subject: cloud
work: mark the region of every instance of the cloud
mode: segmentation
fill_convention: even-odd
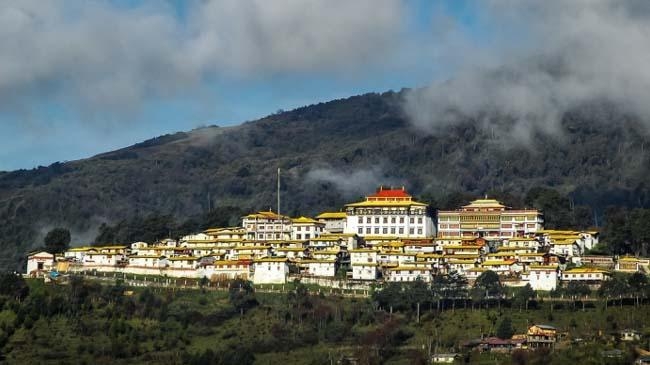
[[[21,113],[31,108],[35,101],[60,104],[75,110],[112,113],[124,110],[138,109],[147,100],[201,92],[206,79],[228,77],[243,78],[297,71],[333,71],[357,68],[390,51],[400,31],[403,5],[400,1],[306,1],[290,0],[278,1],[248,0],[202,1],[189,4],[182,17],[168,2],[148,1],[134,7],[118,6],[109,1],[54,1],[22,0],[18,2],[1,2],[0,10],[0,112]]]
[[[346,171],[338,170],[330,167],[314,168],[307,173],[306,178],[306,182],[327,182],[333,184],[338,191],[346,198],[350,198],[367,195],[381,185],[398,185],[396,179],[388,177],[382,172],[382,168],[378,167],[367,169],[355,169],[351,171]]]
[[[451,63],[455,73],[449,80],[411,91],[406,97],[404,110],[416,127],[432,133],[463,120],[473,120],[485,126],[495,127],[508,136],[529,137],[533,131],[560,133],[559,120],[565,112],[585,104],[603,102],[611,103],[640,118],[650,125],[650,104],[646,102],[650,96],[650,48],[646,46],[650,35],[650,4],[644,1],[585,0],[571,1],[520,1],[497,0],[481,3],[480,19],[494,32],[475,41],[457,35],[462,32],[458,28],[444,36],[465,42],[467,46],[455,48],[463,51],[440,59]]]

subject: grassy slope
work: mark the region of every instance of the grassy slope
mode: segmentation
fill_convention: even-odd
[[[337,341],[322,339],[316,343],[304,343],[304,336],[310,336],[309,324],[289,320],[287,328],[280,332],[276,328],[285,322],[286,297],[276,294],[257,294],[261,305],[249,311],[242,317],[236,314],[222,322],[206,324],[207,319],[192,322],[186,327],[176,321],[161,322],[136,316],[129,319],[108,316],[111,306],[94,308],[74,317],[55,316],[48,319],[43,317],[29,325],[23,324],[13,333],[3,351],[9,364],[98,364],[179,363],[184,352],[201,353],[209,348],[218,353],[231,348],[245,348],[255,352],[256,364],[294,363],[299,364],[325,364],[343,354],[348,355],[373,351],[363,341],[364,335],[382,327],[390,317],[376,317],[372,324],[359,322]],[[599,304],[583,311],[568,308],[551,310],[547,305],[542,304],[539,309],[524,311],[509,308],[482,310],[460,309],[446,311],[438,314],[423,307],[421,323],[417,323],[411,314],[393,314],[401,331],[412,335],[385,359],[387,364],[413,363],[415,354],[421,357],[429,342],[441,352],[457,348],[463,341],[494,332],[494,328],[504,316],[511,316],[516,333],[523,333],[529,324],[538,323],[553,324],[572,338],[592,339],[600,332],[606,336],[584,346],[573,347],[567,342],[558,344],[559,351],[552,355],[553,363],[569,363],[580,360],[598,364],[607,362],[598,356],[600,350],[615,348],[616,344],[606,339],[608,334],[623,328],[631,327],[650,334],[650,307],[610,307],[606,310]],[[194,311],[207,315],[229,308],[227,293],[221,292],[180,291],[176,293],[168,307],[170,313],[186,313]],[[333,298],[318,300],[349,315],[364,306],[363,300]],[[511,363],[508,356],[486,354],[481,356],[472,355],[472,363]],[[10,310],[0,311],[0,330],[15,320],[15,314]],[[123,348],[128,348],[135,357],[117,358],[115,354]],[[32,291],[44,290],[56,293],[57,287],[46,287]],[[119,330],[119,326],[131,328],[127,331]],[[282,348],[291,343],[302,343]],[[286,337],[277,338],[279,332]],[[627,350],[624,345],[617,345],[622,349]],[[123,334],[110,335],[115,331]]]

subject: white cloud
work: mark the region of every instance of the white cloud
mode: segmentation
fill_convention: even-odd
[[[590,102],[611,102],[650,123],[650,106],[647,102],[650,96],[650,48],[646,46],[650,35],[650,3],[642,1],[587,0],[567,1],[522,1],[496,0],[483,3],[482,18],[495,33],[486,37],[495,39],[487,48],[478,43],[456,48],[464,50],[445,60],[455,63],[456,74],[446,82],[435,84],[423,89],[413,91],[407,97],[404,109],[416,127],[432,132],[461,120],[472,119],[484,124],[494,126],[497,121],[509,119],[515,123],[502,132],[525,137],[536,129],[556,134],[560,117],[571,108]]]
[[[313,168],[306,174],[306,182],[327,182],[333,184],[336,189],[347,198],[362,196],[377,189],[381,185],[398,185],[396,179],[388,177],[382,172],[383,168],[378,167],[367,169],[356,169],[349,171],[345,171],[328,167]]]
[[[189,5],[186,18],[182,20],[166,2],[151,1],[134,8],[118,7],[106,1],[52,1],[22,0],[0,4],[0,111],[20,111],[39,99],[65,104],[73,109],[111,111],[136,108],[149,98],[171,97],[197,91],[207,77],[247,77],[285,72],[353,69],[389,51],[401,28],[402,6],[401,1],[273,1],[249,0],[202,1]]]

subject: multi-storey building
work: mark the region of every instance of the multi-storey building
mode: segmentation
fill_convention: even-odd
[[[543,228],[543,221],[542,214],[539,210],[533,209],[513,210],[494,199],[477,199],[457,210],[438,212],[438,237],[474,237],[479,236],[487,238],[500,239],[504,238],[521,237],[532,235]]]
[[[432,219],[427,213],[427,205],[413,200],[403,187],[396,189],[380,187],[375,194],[367,196],[365,201],[347,204],[346,209],[347,220],[345,229],[345,233],[354,233],[360,236],[410,238],[425,238],[434,236],[434,227]]]
[[[248,239],[255,240],[264,240],[268,241],[283,240],[288,240],[291,238],[292,226],[292,220],[287,216],[280,215],[270,210],[261,212],[250,214],[242,218],[242,225],[246,230]]]
[[[320,222],[325,224],[325,230],[329,233],[343,233],[345,229],[347,216],[345,212],[325,212],[315,217]]]
[[[291,232],[291,240],[307,240],[318,237],[323,233],[325,228],[325,224],[310,218],[304,217],[301,217],[292,219]]]

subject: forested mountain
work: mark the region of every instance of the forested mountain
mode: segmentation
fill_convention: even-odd
[[[646,182],[650,166],[648,134],[640,122],[608,105],[589,105],[563,115],[560,133],[533,132],[529,138],[497,136],[489,125],[472,120],[430,131],[412,128],[401,109],[403,93],[388,92],[383,94],[369,94],[303,107],[232,127],[210,127],[158,137],[129,147],[83,160],[55,164],[35,169],[0,173],[0,245],[5,259],[0,265],[7,268],[17,267],[25,252],[40,245],[44,234],[53,227],[68,227],[72,232],[73,244],[89,243],[100,233],[107,234],[105,223],[113,226],[126,219],[148,220],[153,214],[170,221],[185,222],[185,229],[200,227],[208,211],[221,215],[212,222],[236,224],[239,215],[247,211],[275,207],[276,169],[282,168],[282,212],[293,215],[312,215],[324,210],[336,209],[372,190],[380,183],[406,186],[411,193],[435,206],[447,207],[470,197],[489,193],[515,206],[535,203],[525,195],[535,187],[549,187],[568,197],[569,204],[585,208],[581,212],[589,225],[598,225],[606,206],[650,207],[650,188]],[[498,130],[508,129],[505,118]]]

